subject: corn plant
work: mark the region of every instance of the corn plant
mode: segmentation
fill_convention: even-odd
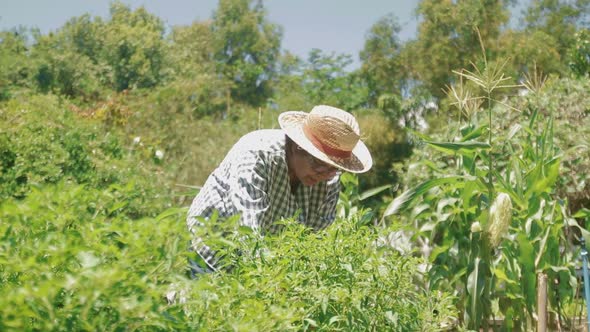
[[[515,109],[501,98],[516,88],[526,88],[531,94],[541,94],[545,81],[542,75],[532,74],[523,85],[509,85],[510,78],[503,75],[503,62],[489,63],[485,56],[479,65],[473,65],[473,70],[455,71],[459,82],[446,90],[453,106],[459,110],[458,130],[452,129],[447,135],[456,137],[451,141],[442,142],[417,132],[423,142],[441,154],[426,157],[421,167],[415,165],[418,172],[426,169],[433,178],[409,189],[390,203],[384,213],[384,218],[399,213],[413,220],[417,235],[428,238],[435,246],[430,254],[430,284],[433,288],[454,290],[460,300],[456,303],[463,313],[463,324],[470,329],[488,328],[496,315],[503,319],[503,327],[508,330],[532,328],[536,299],[536,273],[545,273],[555,285],[549,294],[550,311],[563,318],[562,304],[572,299],[576,284],[573,268],[574,255],[565,234],[567,224],[575,221],[569,217],[565,203],[553,193],[559,173],[560,151],[554,144],[553,114],[547,110],[540,110],[531,102],[523,110]]]

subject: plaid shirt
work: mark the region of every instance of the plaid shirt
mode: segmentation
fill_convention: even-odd
[[[240,215],[239,225],[247,226],[260,234],[277,232],[282,227],[275,221],[296,216],[299,222],[316,230],[322,230],[335,220],[336,206],[340,190],[339,173],[332,179],[309,186],[299,185],[293,195],[291,189],[286,159],[285,136],[283,130],[258,130],[245,135],[234,145],[220,165],[209,177],[203,187],[193,201],[188,213],[187,224],[190,231],[194,234],[194,227],[200,225],[197,217],[209,218],[216,210],[220,220],[238,214]],[[197,252],[214,271],[218,262],[214,252],[196,235],[191,244],[191,249]]]

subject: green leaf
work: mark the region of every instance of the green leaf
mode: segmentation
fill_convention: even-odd
[[[408,132],[413,135],[417,136],[419,138],[424,141],[432,141],[432,138],[425,134],[419,131],[410,129],[411,128],[407,128]]]
[[[449,253],[448,252],[450,245],[441,245],[439,246],[435,246],[430,254],[430,261],[432,262],[441,254]]]
[[[500,280],[502,280],[510,284],[514,285],[518,284],[517,281],[510,279],[503,270],[499,269],[493,269],[493,272],[496,277]]]
[[[566,218],[567,227],[568,226],[577,228],[580,232],[586,243],[590,243],[590,232],[585,229],[579,225],[576,219],[572,218]]]
[[[534,248],[531,242],[523,232],[517,235],[517,239],[519,246],[518,261],[522,271],[522,284],[523,294],[525,298],[527,307],[531,311],[536,301],[536,279],[534,261]]]
[[[431,170],[436,173],[441,173],[443,170],[439,167],[436,164],[436,163],[430,160],[421,160],[420,163],[415,163],[410,165],[410,167],[412,167],[416,165],[423,165]]]
[[[251,227],[247,226],[240,225],[239,227],[238,225],[238,230],[239,234],[244,235],[252,235],[254,234],[254,230]]]
[[[483,291],[483,287],[480,287],[481,279],[479,272],[480,262],[480,258],[476,256],[474,263],[474,267],[473,271],[469,274],[467,284],[467,291],[470,297],[470,305],[469,310],[470,318],[475,321],[469,322],[469,325],[478,326],[479,318],[478,312],[480,312],[478,304],[480,303],[479,298]]]
[[[474,177],[456,176],[442,178],[429,180],[422,183],[417,186],[406,191],[392,201],[388,206],[383,214],[383,218],[398,212],[409,207],[414,200],[431,189],[442,185],[449,184],[455,185],[459,188],[464,186],[466,181],[473,181]]]
[[[477,174],[477,172],[476,165],[477,165],[476,161],[475,154],[463,154],[462,157],[462,164],[463,168],[467,173],[468,174],[473,175]]]
[[[471,153],[479,149],[484,149],[486,150],[492,148],[488,143],[472,141],[466,142],[437,142],[427,141],[425,142],[430,145],[435,149],[447,153],[455,154],[456,153]]]
[[[347,263],[341,263],[340,265],[341,267],[352,275],[354,275],[354,271],[351,264]]]
[[[494,170],[493,173],[495,177],[498,181],[500,185],[501,191],[508,193],[515,204],[522,208],[526,207],[527,202],[523,200],[519,194],[513,190],[513,189],[510,183],[505,180],[497,170]]]
[[[182,214],[184,214],[184,209],[176,208],[169,208],[161,213],[157,216],[155,218],[156,221],[161,221],[168,218],[172,216],[178,216]]]
[[[547,242],[551,229],[551,227],[547,227],[545,234],[540,243],[539,249],[534,263],[537,268],[538,266],[539,268],[541,259],[544,257],[545,253],[545,249]]]
[[[582,208],[576,212],[573,216],[575,218],[585,218],[590,217],[590,209],[586,208]]]
[[[516,133],[522,129],[522,127],[519,123],[515,124],[511,127],[509,132],[507,136],[507,140],[509,140],[513,138]]]
[[[568,272],[570,271],[568,267],[564,266],[553,266],[553,265],[549,267],[552,271],[557,272]]]
[[[129,202],[127,201],[116,202],[108,211],[109,216],[110,215],[116,211],[123,208],[128,205]]]
[[[328,303],[329,300],[327,296],[326,297],[325,295],[320,298],[320,304],[322,312],[322,314],[324,314],[325,315],[327,311]]]
[[[386,311],[385,313],[385,317],[387,321],[393,325],[395,327],[397,327],[398,323],[398,314],[391,311]]]
[[[465,212],[469,211],[470,208],[474,208],[475,207],[472,203],[471,201],[473,196],[478,194],[477,190],[476,192],[477,186],[477,182],[473,182],[469,181],[471,182],[467,182],[464,188],[461,193],[462,207]]]
[[[516,158],[511,161],[515,181],[516,191],[518,195],[518,197],[522,197],[524,185],[522,174],[520,166],[520,158]]]
[[[527,196],[544,192],[549,191],[555,183],[559,174],[559,169],[561,158],[559,157],[555,157],[544,164],[540,164],[536,166],[532,173],[527,176],[527,182],[531,184],[531,185],[527,191]]]
[[[309,326],[316,327],[318,326],[317,322],[314,320],[310,318],[306,318],[303,320],[309,324]]]
[[[383,191],[388,189],[392,187],[391,183],[390,185],[386,185],[370,189],[363,192],[359,195],[359,200],[361,201],[365,199],[376,195],[382,192]]]
[[[337,316],[339,315],[331,317],[328,323],[328,325],[331,325],[338,322],[339,321],[343,320],[344,319],[340,317],[341,316]]]
[[[471,131],[466,134],[461,138],[461,142],[466,142],[468,141],[479,137],[486,133],[488,129],[488,124],[485,124]]]

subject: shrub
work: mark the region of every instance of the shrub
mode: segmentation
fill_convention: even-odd
[[[33,188],[29,196],[21,201],[11,199],[0,206],[1,226],[0,253],[0,305],[3,309],[0,318],[0,329],[4,331],[52,330],[57,331],[119,329],[155,329],[154,321],[164,322],[163,283],[172,281],[185,265],[182,253],[185,246],[176,219],[162,217],[131,220],[126,196],[117,197],[115,187],[103,191],[84,186],[61,182],[55,185]]]
[[[231,274],[219,274],[203,280],[199,300],[189,303],[199,311],[206,311],[200,323],[203,330],[297,330],[394,331],[437,330],[454,320],[451,297],[444,294],[425,290],[413,282],[421,276],[417,267],[421,260],[408,256],[402,256],[382,240],[392,230],[363,226],[366,211],[362,211],[348,219],[338,220],[335,225],[320,233],[310,233],[308,229],[294,222],[286,222],[285,230],[277,236],[268,236],[262,239],[252,236],[237,235],[240,250]],[[227,317],[222,322],[215,317]]]
[[[240,244],[241,255],[233,255],[234,270],[205,275],[195,281],[185,278],[188,236],[183,221],[184,211],[173,209],[165,211],[155,218],[134,219],[125,206],[126,197],[117,197],[111,194],[116,188],[101,190],[65,182],[36,188],[24,200],[9,200],[0,205],[0,254],[0,329],[4,331],[52,330],[57,331],[86,330],[231,330],[244,331],[329,330],[421,331],[437,330],[452,321],[455,315],[450,305],[452,299],[444,294],[425,290],[415,285],[412,280],[420,276],[417,269],[418,259],[400,255],[380,240],[386,231],[360,225],[363,213],[346,220],[340,220],[325,232],[312,233],[297,224],[287,223],[284,232],[276,236],[259,237],[244,231],[229,237],[224,243]],[[177,301],[169,305],[165,296],[177,291]]]
[[[578,77],[588,77],[590,74],[590,29],[581,29],[576,33],[575,37],[575,43],[570,49],[568,53],[569,59],[569,66],[573,73]]]
[[[14,100],[8,103],[6,109],[2,109],[2,138],[0,142],[0,151],[2,151],[2,175],[3,180],[0,189],[2,196],[14,196],[21,197],[26,194],[31,183],[53,183],[65,176],[82,178],[89,172],[88,153],[83,146],[79,145],[79,138],[83,133],[73,128],[66,123],[67,116],[60,108],[60,101],[51,95],[46,97],[33,97],[26,103],[20,103]]]
[[[145,160],[131,153],[126,153],[119,135],[105,130],[100,122],[84,119],[69,110],[69,104],[52,95],[32,95],[25,100],[13,99],[0,107],[0,198],[15,197],[24,198],[32,186],[56,183],[63,180],[70,180],[91,185],[97,188],[107,188],[115,183],[122,188],[119,192],[126,191],[128,206],[135,211],[135,215],[150,215],[162,208],[167,190],[153,170],[155,166],[152,160]]]

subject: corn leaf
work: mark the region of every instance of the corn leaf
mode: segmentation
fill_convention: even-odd
[[[461,142],[466,142],[473,139],[480,137],[484,134],[487,133],[489,126],[486,124],[481,126],[466,134],[461,138]]]
[[[383,215],[383,218],[396,213],[409,207],[414,200],[431,189],[446,184],[453,184],[459,187],[463,187],[466,181],[475,180],[471,177],[459,176],[450,176],[452,177],[447,177],[429,180],[422,183],[417,186],[406,191],[392,201],[388,206]]]
[[[465,142],[438,142],[426,141],[426,143],[430,145],[434,148],[440,151],[453,154],[456,153],[471,153],[475,150],[482,149],[489,149],[492,147],[488,143],[478,142],[473,141]]]
[[[370,189],[363,192],[359,195],[359,200],[361,201],[368,198],[376,195],[392,187],[392,185],[385,185],[383,186],[382,186]]]

